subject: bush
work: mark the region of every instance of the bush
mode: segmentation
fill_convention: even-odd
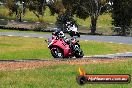
[[[3,19],[3,21],[1,18],[0,23],[0,25],[7,25],[8,23],[8,21]]]
[[[122,32],[122,28],[120,27],[116,27],[112,28],[113,32],[117,34],[115,35],[117,35],[121,36]],[[126,26],[125,31],[126,36],[132,36],[132,27],[127,27]]]
[[[38,25],[37,23],[33,29],[33,31],[45,31],[46,27],[47,29],[48,24],[46,23],[38,23]]]

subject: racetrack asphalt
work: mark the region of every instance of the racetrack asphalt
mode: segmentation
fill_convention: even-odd
[[[94,35],[96,36],[88,35],[81,35],[81,37],[77,39],[84,40],[91,40],[103,42],[117,43],[120,44],[132,44],[132,37],[117,36],[98,36]],[[28,37],[43,38],[51,38],[51,34],[47,33],[49,34],[32,33],[28,33],[18,32],[0,32],[0,36],[15,36]]]

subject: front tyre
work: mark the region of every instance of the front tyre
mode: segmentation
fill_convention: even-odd
[[[74,54],[76,58],[81,58],[85,55],[84,54],[82,50],[78,44],[77,43],[74,47],[74,52],[75,50]]]
[[[61,49],[57,47],[52,47],[51,49],[51,53],[54,58],[63,58],[63,53]]]
[[[83,51],[80,49],[77,51],[75,51],[75,57],[78,58],[82,58],[84,55]]]

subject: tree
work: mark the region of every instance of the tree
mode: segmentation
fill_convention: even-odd
[[[77,27],[77,22],[73,19],[73,15],[70,14],[69,11],[66,11],[65,13],[58,15],[56,23],[56,26],[65,32],[69,32],[65,29],[68,27],[66,26],[67,22],[69,22],[76,25]]]
[[[24,4],[23,0],[8,0],[4,1],[6,2],[5,6],[9,9],[9,15],[11,15],[15,14],[16,15],[16,19],[19,21],[21,21],[22,15],[26,14],[25,13],[25,8],[26,10],[25,6],[25,2]]]
[[[51,14],[52,15],[56,14],[55,13],[59,15],[65,13],[65,9],[63,3],[62,5],[62,1],[58,0],[48,0],[47,5],[49,7]]]
[[[113,11],[112,15],[113,21],[113,25],[117,27],[122,27],[118,30],[115,29],[114,31],[115,31],[120,35],[125,36],[128,34],[126,33],[128,32],[129,35],[129,31],[126,30],[129,29],[127,28],[131,25],[132,17],[132,1],[130,0],[113,0]]]
[[[55,24],[56,24],[57,28],[59,28],[65,32],[66,32],[65,28],[66,30],[66,25],[65,25],[67,21],[72,21],[73,23],[74,20],[72,16],[73,15],[70,15],[68,10],[66,10],[66,9],[62,3],[62,1],[60,0],[56,0],[52,1],[54,0],[49,0],[48,4],[47,4],[50,9],[51,13],[51,15],[54,15],[56,12],[58,15],[57,20]]]
[[[46,11],[46,7],[47,3],[46,5],[46,0],[6,0],[6,7],[8,8],[10,13],[9,12],[10,15],[15,14],[17,19],[18,19],[20,22],[22,17],[25,13],[27,8],[28,9],[30,10],[28,11],[31,11],[39,18],[43,16],[44,14],[45,9]]]
[[[43,17],[44,13],[44,12],[46,9],[46,0],[27,0],[26,4],[27,2],[27,8],[35,14],[38,18]]]
[[[65,0],[62,0],[65,7],[65,8],[69,9],[69,12],[70,10],[72,14],[76,14],[76,16],[82,19],[85,19],[89,17],[89,15],[91,19],[91,23],[90,27],[91,31],[91,34],[95,34],[96,30],[96,26],[99,15],[100,15],[107,11],[108,9],[109,3],[108,5],[109,0],[67,0],[69,1]]]

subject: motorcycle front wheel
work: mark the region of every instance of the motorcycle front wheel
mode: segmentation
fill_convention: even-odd
[[[63,58],[63,53],[61,49],[57,47],[52,47],[51,49],[51,53],[54,58]]]
[[[74,54],[76,58],[82,58],[84,55],[83,50],[82,52],[82,48],[81,50],[79,46],[75,49],[75,53]]]

